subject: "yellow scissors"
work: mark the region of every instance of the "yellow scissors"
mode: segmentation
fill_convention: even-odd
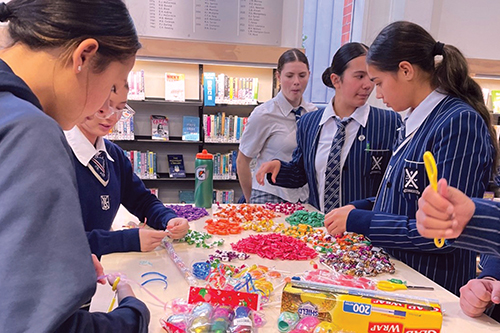
[[[437,192],[437,168],[435,160],[431,152],[427,151],[426,151],[423,156],[425,166],[428,177],[431,185],[433,189]],[[434,242],[435,246],[439,248],[443,247],[445,240],[442,238],[434,238]]]
[[[421,286],[409,286],[405,284],[400,283],[396,283],[384,280],[377,282],[377,289],[384,291],[407,290],[405,289],[424,290],[434,290],[434,288],[433,287]]]

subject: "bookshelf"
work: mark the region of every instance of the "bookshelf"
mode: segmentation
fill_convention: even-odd
[[[269,46],[207,43],[149,38],[141,38],[142,48],[139,52],[133,71],[144,70],[144,80],[145,100],[129,100],[128,104],[136,111],[134,118],[134,140],[114,140],[123,150],[154,151],[157,156],[157,179],[143,179],[148,188],[158,188],[160,201],[174,203],[179,202],[179,191],[194,190],[194,168],[195,154],[206,148],[212,154],[228,154],[232,151],[237,151],[239,142],[206,142],[204,137],[203,116],[224,113],[228,116],[248,117],[257,104],[248,105],[217,104],[213,106],[203,106],[203,72],[210,72],[218,74],[223,73],[229,76],[258,78],[258,103],[263,102],[272,98],[276,90],[274,75],[277,59],[287,48]],[[185,102],[175,102],[165,101],[165,73],[177,73],[185,75]],[[150,115],[164,115],[169,119],[169,141],[152,140]],[[183,116],[199,117],[200,123],[200,141],[182,141]],[[183,154],[186,178],[169,178],[168,154]],[[234,190],[234,201],[238,200],[242,193],[237,179],[214,179],[214,189],[225,191]]]

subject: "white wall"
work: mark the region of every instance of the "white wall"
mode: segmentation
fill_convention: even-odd
[[[500,1],[496,0],[356,0],[356,7],[364,10],[362,22],[355,20],[353,35],[358,37],[362,42],[371,43],[382,28],[393,21],[406,20],[419,24],[429,31],[437,40],[456,46],[464,53],[466,57],[473,58],[500,60],[500,45],[494,37],[500,29]]]

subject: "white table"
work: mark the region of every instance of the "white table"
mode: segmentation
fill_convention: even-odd
[[[164,249],[158,248],[154,251],[147,253],[119,253],[103,256],[102,263],[106,273],[115,272],[122,272],[130,279],[139,283],[145,280],[141,276],[145,272],[156,271],[168,276],[168,287],[165,291],[163,283],[150,283],[145,286],[157,297],[166,302],[176,298],[187,298],[189,286]],[[485,315],[478,318],[470,318],[461,311],[458,298],[454,295],[400,261],[394,260],[397,273],[379,275],[377,279],[395,278],[405,280],[412,285],[432,286],[436,289],[432,291],[404,290],[397,293],[439,299],[444,313],[442,329],[443,333],[468,332],[500,332],[500,324]],[[252,254],[246,261],[233,261],[235,265],[255,263],[295,273],[301,273],[312,268],[310,261],[283,261],[264,259]],[[137,297],[147,304],[151,313],[150,332],[155,333],[164,332],[158,321],[164,316],[163,307],[142,289],[133,285],[134,291]],[[207,260],[209,253],[213,253],[216,249],[202,249],[182,243],[184,244],[175,244],[176,251],[189,267],[195,262]],[[97,291],[92,302],[91,311],[106,311],[113,296],[110,286],[98,285]],[[259,332],[277,332],[277,318],[280,312],[280,303],[264,309],[266,324]],[[217,249],[231,250],[230,244],[255,232],[246,231],[239,235],[229,236],[213,236],[225,239],[225,244]],[[114,224],[115,230],[130,221],[138,221],[131,214],[121,209]],[[203,231],[205,218],[190,223],[192,230]],[[281,294],[282,287],[275,292],[274,298]],[[285,218],[278,218],[275,222],[282,222]]]

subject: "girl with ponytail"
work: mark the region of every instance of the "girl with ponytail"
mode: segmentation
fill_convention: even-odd
[[[414,23],[401,21],[392,23],[383,29],[372,44],[367,54],[368,74],[376,87],[376,96],[396,111],[409,111],[377,195],[373,200],[356,201],[340,209],[345,217],[335,220],[336,230],[362,233],[369,237],[375,246],[381,246],[397,259],[404,262],[457,295],[460,287],[466,284],[468,280],[475,277],[477,252],[453,247],[449,240],[443,248],[437,248],[432,239],[424,238],[418,233],[415,219],[419,198],[429,182],[427,178],[423,160],[423,152],[430,151],[434,155],[437,166],[438,177],[446,179],[450,185],[459,189],[469,196],[482,197],[490,179],[497,155],[495,138],[479,86],[468,75],[468,67],[465,59],[457,48],[436,41],[426,30]]]

